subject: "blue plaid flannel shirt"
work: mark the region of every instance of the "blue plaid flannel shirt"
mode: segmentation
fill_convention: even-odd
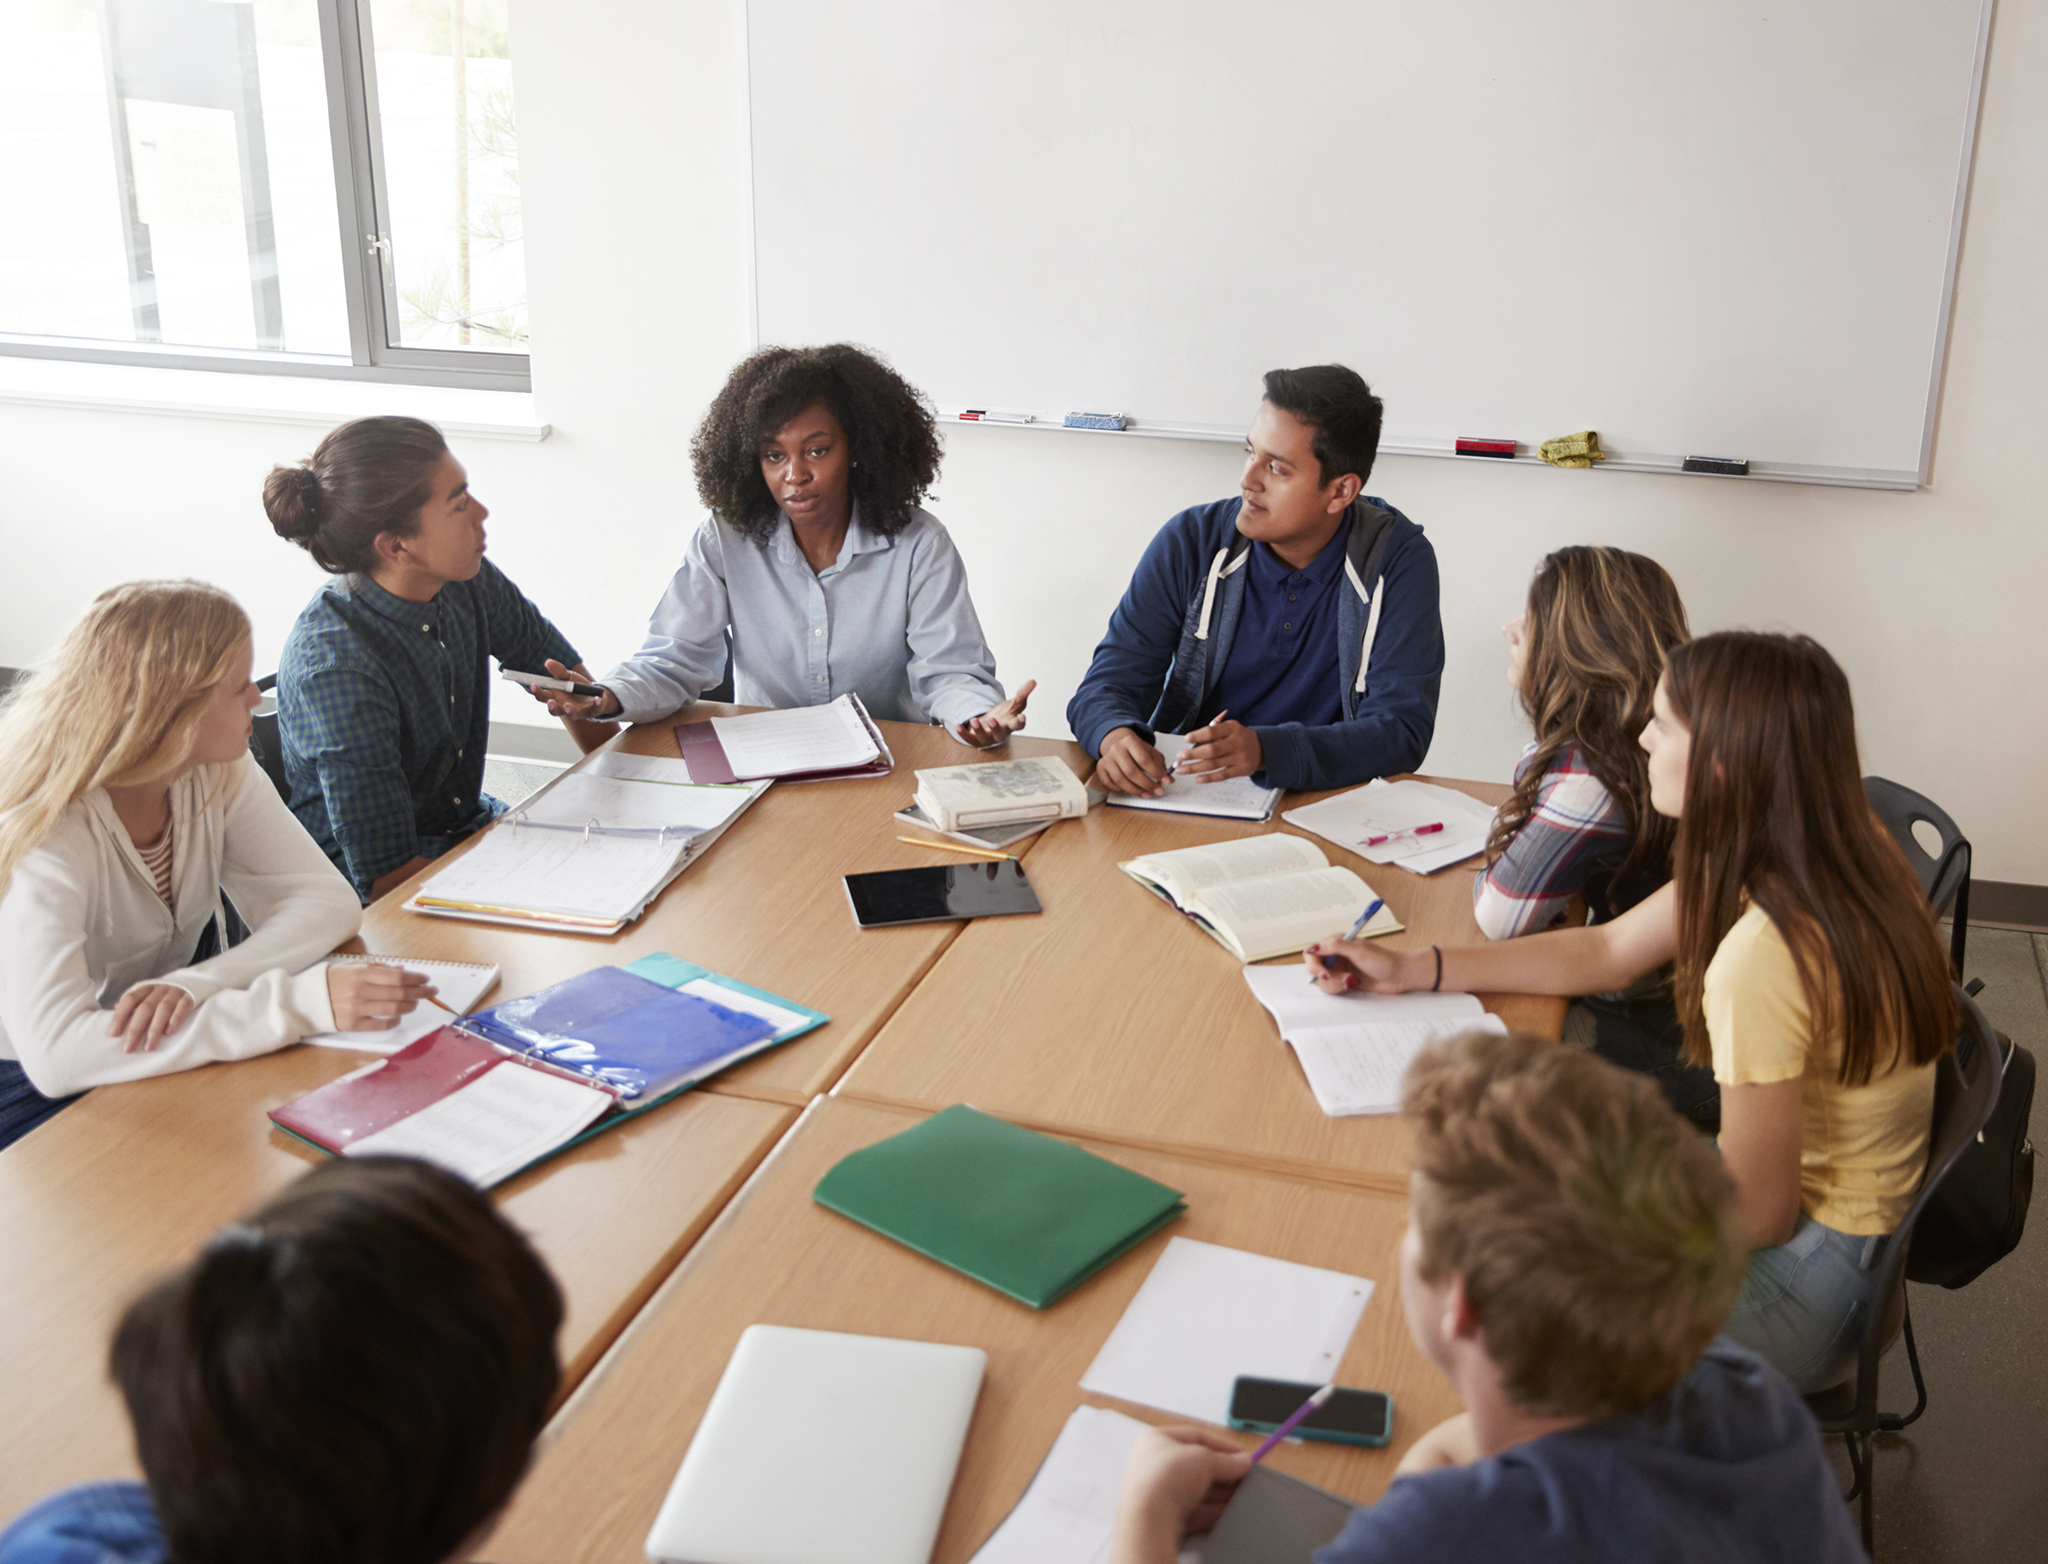
[[[446,584],[428,603],[401,600],[364,576],[332,578],[296,620],[280,660],[277,690],[283,756],[295,814],[367,902],[373,881],[416,856],[432,859],[503,812],[503,804],[481,792],[490,705],[490,658],[519,671],[540,671],[548,657],[573,666],[581,660],[566,638],[486,559],[474,579]]]
[[[1609,881],[1628,855],[1631,839],[1626,817],[1603,783],[1590,771],[1577,744],[1562,750],[1542,780],[1533,810],[1503,851],[1474,881],[1475,918],[1488,939],[1504,939],[1543,929],[1563,914],[1573,893],[1586,892],[1596,922],[1626,909],[1655,885],[1627,886],[1617,905],[1609,906]],[[1533,742],[1516,768],[1518,782],[1533,758]]]

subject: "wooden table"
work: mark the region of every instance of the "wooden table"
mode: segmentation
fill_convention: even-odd
[[[531,1235],[565,1289],[567,1313],[561,1340],[567,1386],[580,1380],[817,1091],[830,1084],[959,931],[952,924],[863,933],[854,924],[837,877],[847,871],[931,862],[939,855],[897,843],[893,812],[910,798],[912,767],[961,761],[967,752],[938,728],[883,724],[900,766],[886,779],[773,787],[626,932],[603,940],[437,920],[399,910],[416,885],[402,886],[369,909],[357,950],[501,965],[497,998],[518,996],[590,967],[664,949],[831,1012],[834,1022],[694,1094],[581,1146],[506,1185],[499,1194],[507,1214]],[[136,1472],[125,1417],[103,1368],[113,1326],[129,1299],[156,1276],[184,1261],[221,1225],[252,1209],[319,1159],[267,1123],[268,1110],[363,1063],[360,1053],[301,1047],[253,1060],[98,1090],[0,1155],[0,1315],[9,1348],[0,1449],[0,1519],[65,1483]],[[669,725],[636,728],[618,742],[638,753],[675,754]],[[1086,760],[1072,744],[1018,739],[1012,750]],[[700,706],[692,719],[731,709]]]
[[[892,817],[912,799],[915,768],[971,762],[976,757],[939,727],[885,721],[879,724],[897,762],[895,773],[881,778],[775,785],[632,924],[610,937],[572,936],[428,917],[400,909],[433,868],[376,902],[366,915],[362,941],[374,952],[498,964],[504,969],[495,998],[524,995],[599,964],[622,964],[662,950],[826,1012],[831,1023],[721,1075],[711,1089],[801,1106],[833,1083],[960,932],[960,924],[943,923],[864,931],[855,925],[841,881],[844,874],[967,860],[896,841],[913,830]],[[671,723],[635,727],[615,741],[630,754],[677,755]],[[1086,778],[1093,762],[1072,742],[1018,738],[1003,753],[1058,756]],[[687,713],[693,722],[742,709],[702,702]],[[1017,847],[1020,857],[1036,848],[1032,837]]]
[[[126,1416],[105,1369],[113,1327],[129,1300],[164,1272],[185,1262],[217,1228],[251,1210],[320,1159],[267,1124],[267,1110],[363,1063],[359,1053],[299,1046],[263,1058],[97,1090],[0,1154],[0,1328],[4,1328],[4,1420],[0,1420],[0,1525],[58,1487],[87,1480],[138,1475]],[[497,1196],[506,1215],[530,1236],[564,1288],[567,1310],[561,1341],[567,1385],[580,1381],[798,1114],[785,1105],[696,1092],[584,1144],[502,1186]]]
[[[1406,1217],[1406,1202],[1373,1191],[1082,1141],[1085,1146],[1187,1193],[1188,1214],[1040,1313],[815,1205],[810,1190],[839,1157],[919,1122],[920,1114],[833,1097],[816,1104],[748,1188],[686,1259],[557,1418],[507,1517],[476,1555],[498,1564],[642,1564],[645,1535],[742,1329],[767,1323],[979,1346],[990,1354],[987,1374],[934,1556],[938,1564],[967,1559],[1014,1504],[1069,1413],[1081,1401],[1118,1405],[1080,1392],[1077,1383],[1172,1234],[1364,1275],[1378,1284],[1339,1370],[1342,1382],[1385,1389],[1396,1398],[1395,1439],[1384,1451],[1321,1445],[1285,1446],[1269,1459],[1281,1469],[1361,1501],[1377,1497],[1413,1437],[1459,1409],[1453,1390],[1410,1342],[1399,1302],[1394,1260]],[[1173,1418],[1121,1404],[1118,1409],[1159,1423]]]
[[[1027,863],[1045,915],[977,921],[962,932],[850,1070],[837,1090],[860,1099],[932,1110],[963,1101],[1012,1121],[1129,1144],[1182,1150],[1220,1162],[1297,1172],[1399,1192],[1405,1189],[1409,1138],[1397,1115],[1331,1119],[1318,1107],[1292,1051],[1247,989],[1238,960],[1115,866],[1144,853],[1291,828],[1103,807],[1046,831]],[[1385,941],[1398,949],[1483,943],[1470,909],[1473,866],[1454,867],[1427,878],[1375,864],[1314,837],[1332,860],[1360,872],[1407,927]],[[1509,1025],[1558,1035],[1564,1001],[1527,996],[1481,996]],[[1508,790],[1483,784],[1449,783],[1492,804]]]

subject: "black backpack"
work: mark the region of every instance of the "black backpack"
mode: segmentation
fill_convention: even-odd
[[[2023,1233],[2033,1185],[2034,1153],[2028,1134],[2036,1071],[2034,1056],[2002,1034],[1992,1034],[2002,1055],[2002,1084],[1988,1123],[1929,1197],[1914,1229],[1905,1269],[1909,1280],[1955,1289],[1966,1285],[2016,1247]],[[1960,1085],[1956,1070],[1946,1067],[1937,1072],[1936,1123]]]

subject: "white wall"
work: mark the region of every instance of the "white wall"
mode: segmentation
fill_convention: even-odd
[[[1505,778],[1523,737],[1504,687],[1497,625],[1517,611],[1536,558],[1566,542],[1613,542],[1655,555],[1675,574],[1699,630],[1738,625],[1796,628],[1818,636],[1845,663],[1857,691],[1867,766],[1937,798],[1975,840],[1980,877],[2048,885],[2048,838],[2039,801],[2048,767],[2047,639],[2039,606],[2048,580],[2048,527],[2035,468],[2048,426],[2048,102],[2027,86],[2048,77],[2048,7],[2007,0],[1994,33],[1932,489],[1910,495],[1388,457],[1370,486],[1426,526],[1442,563],[1449,658],[1432,770]],[[458,447],[493,515],[492,551],[598,666],[629,651],[697,513],[686,451],[691,428],[728,367],[750,345],[741,10],[737,0],[631,1],[598,10],[515,1],[514,30],[537,402],[556,432],[542,445],[476,440]],[[0,405],[1,665],[32,661],[93,589],[136,574],[195,573],[222,582],[251,606],[265,665],[319,577],[308,561],[270,535],[257,495],[269,463],[305,454],[317,432],[239,421]],[[1033,731],[1065,732],[1059,714],[1145,539],[1176,508],[1231,492],[1237,461],[1229,446],[958,427],[934,504],[965,552],[1005,678],[1040,677]],[[821,234],[818,264],[831,265],[832,235]],[[499,717],[535,715],[507,700]]]

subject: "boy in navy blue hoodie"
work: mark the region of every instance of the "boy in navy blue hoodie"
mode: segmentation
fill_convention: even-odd
[[[1099,759],[1095,786],[1156,797],[1169,775],[1153,738],[1160,732],[1188,734],[1178,773],[1208,780],[1250,775],[1273,787],[1323,790],[1419,767],[1433,733],[1444,655],[1435,554],[1418,525],[1362,490],[1377,451],[1383,405],[1356,373],[1340,365],[1271,371],[1248,437],[1239,497],[1185,510],[1165,524],[1149,546],[1066,713],[1077,740]]]

